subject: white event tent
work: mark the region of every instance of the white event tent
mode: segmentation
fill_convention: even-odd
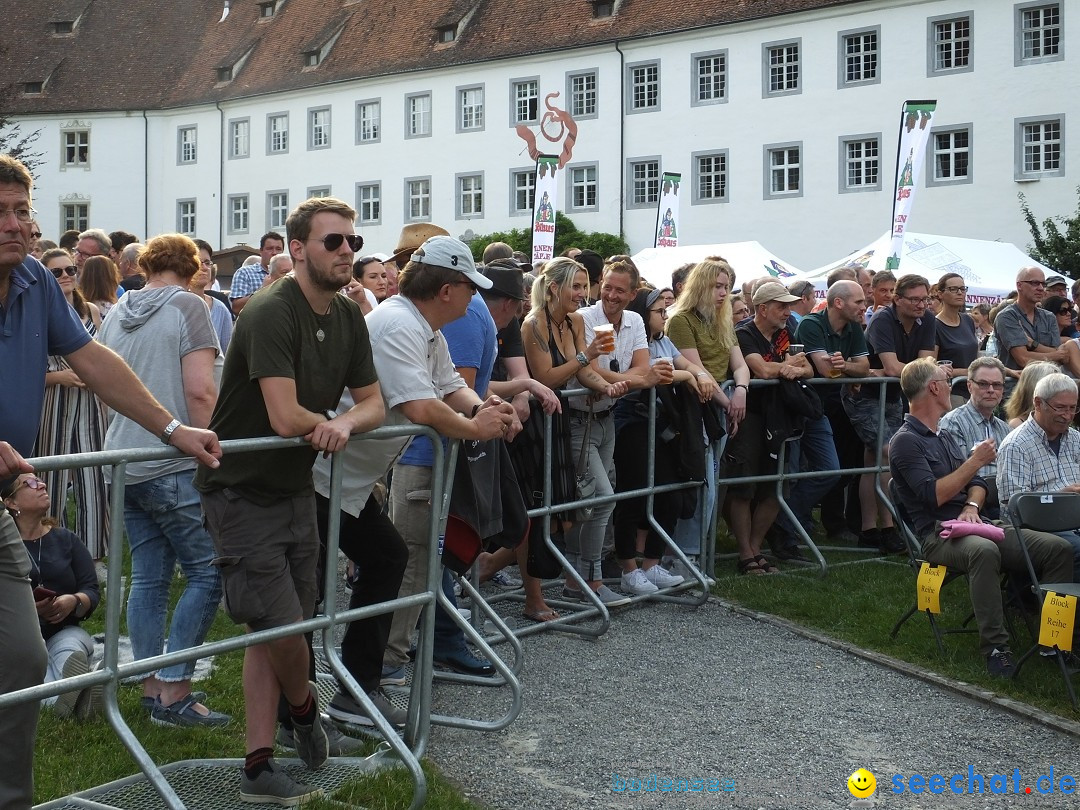
[[[767,274],[777,277],[786,284],[801,275],[801,271],[773,254],[756,241],[745,241],[732,243],[680,246],[673,248],[645,248],[632,257],[643,278],[658,288],[670,287],[672,271],[687,263],[696,263],[710,256],[722,256],[735,271],[738,284],[747,279],[758,278]]]

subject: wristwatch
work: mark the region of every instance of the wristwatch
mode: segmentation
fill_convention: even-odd
[[[76,600],[76,604],[72,611],[72,615],[76,618],[82,618],[83,605],[82,601],[77,594],[72,594]]]
[[[321,412],[327,419],[329,421],[333,420],[337,416],[336,412],[330,409],[328,409]]]
[[[580,351],[576,354],[576,358],[582,368],[583,368],[589,365],[589,360],[585,353]]]
[[[976,509],[977,512],[981,511],[981,506],[973,501],[969,501],[965,503],[965,506],[970,506]]]
[[[160,436],[161,441],[166,445],[170,445],[171,437],[177,428],[179,428],[182,424],[180,420],[173,418],[163,430]]]

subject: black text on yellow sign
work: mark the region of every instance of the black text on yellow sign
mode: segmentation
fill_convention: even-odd
[[[940,591],[946,575],[946,567],[942,565],[933,565],[929,563],[923,562],[917,580],[917,601],[919,610],[936,614],[940,614]]]
[[[1076,611],[1077,597],[1069,595],[1062,595],[1048,591],[1043,602],[1040,624],[1039,644],[1048,647],[1055,646],[1062,650],[1068,651],[1072,649],[1072,643]]]

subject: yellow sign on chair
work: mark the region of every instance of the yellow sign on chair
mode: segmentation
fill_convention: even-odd
[[[918,609],[923,612],[928,611],[934,614],[940,614],[940,592],[947,570],[944,565],[933,565],[923,561],[917,580],[917,599]]]
[[[1055,646],[1062,650],[1070,651],[1072,646],[1077,600],[1075,596],[1057,594],[1053,592],[1047,592],[1043,603],[1040,624],[1039,644],[1048,647]]]

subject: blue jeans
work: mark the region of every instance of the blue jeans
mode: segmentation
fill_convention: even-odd
[[[218,572],[210,563],[215,555],[213,543],[203,526],[200,498],[192,483],[194,471],[183,471],[126,486],[124,519],[132,558],[131,584],[127,612],[128,625],[135,661],[162,654],[165,642],[165,627],[170,588],[176,563],[180,563],[187,585],[174,609],[168,637],[168,653],[201,645],[216,613],[223,590]],[[191,679],[196,661],[165,667],[156,673],[158,680],[176,682]]]
[[[1080,530],[1074,530],[1059,533],[1059,536],[1068,541],[1072,549],[1074,570],[1072,582],[1080,582]]]
[[[789,471],[838,471],[840,467],[831,425],[827,417],[823,416],[819,419],[806,422],[801,440],[795,445],[789,445],[792,449],[788,466]],[[828,476],[820,478],[801,479],[794,482],[786,500],[796,517],[808,534],[812,534],[813,527],[812,510],[839,480],[839,476]],[[795,536],[795,530],[786,514],[781,511],[777,521],[781,529],[790,537]]]

